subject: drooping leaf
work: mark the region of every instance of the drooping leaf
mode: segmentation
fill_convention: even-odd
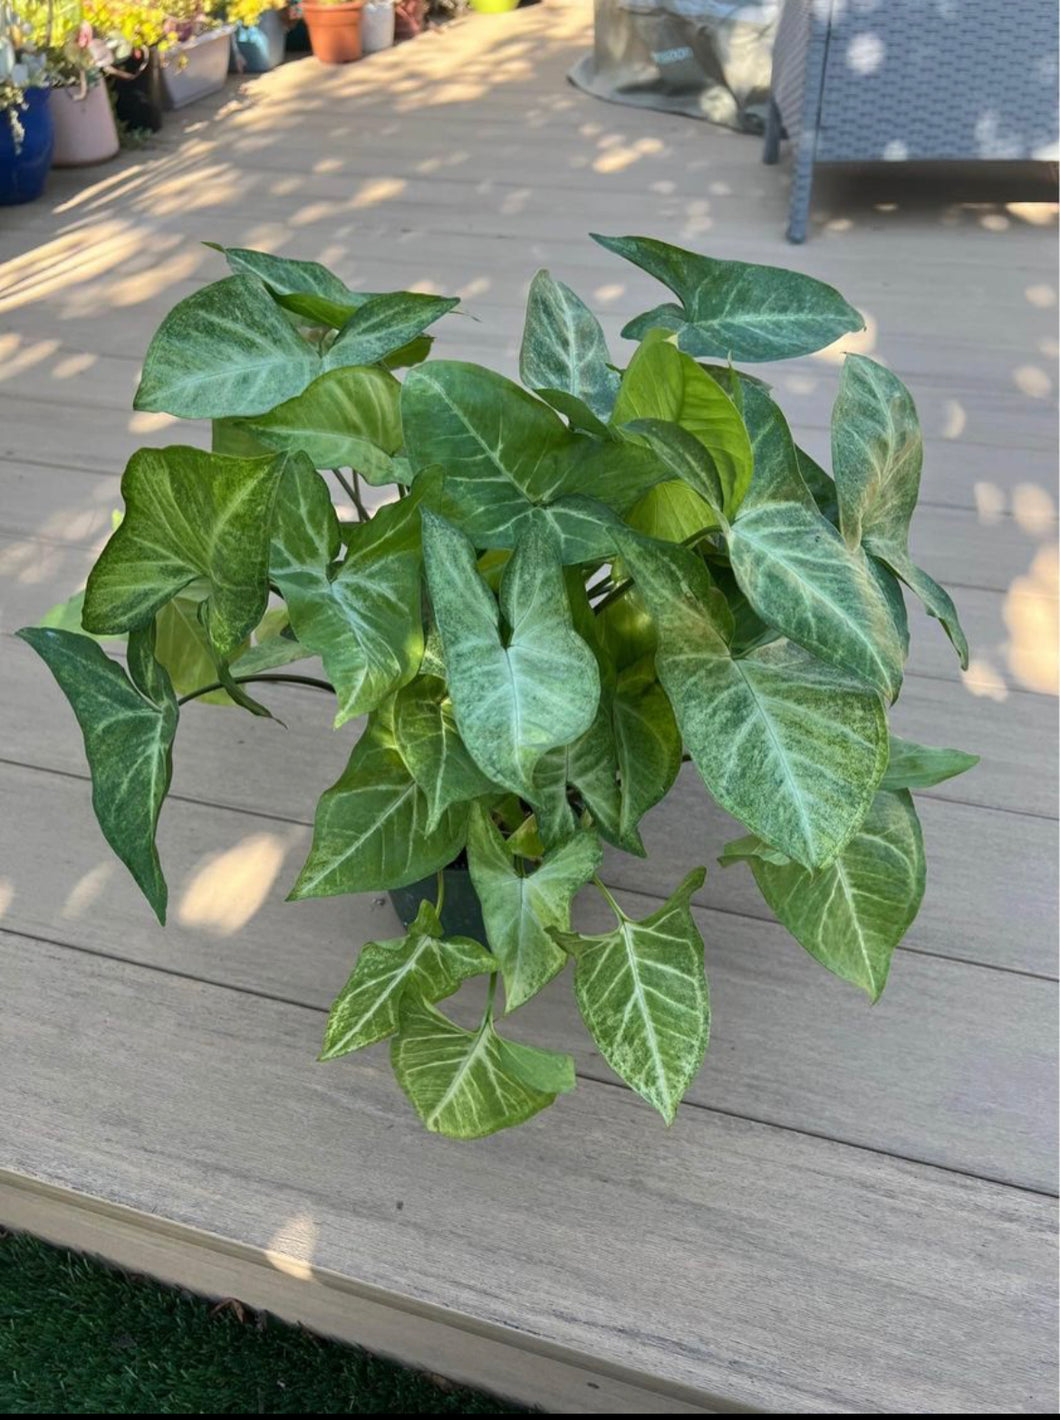
[[[520,379],[529,389],[565,391],[580,400],[602,421],[610,417],[620,378],[610,367],[610,358],[603,332],[596,317],[568,286],[553,279],[548,271],[540,270],[530,286],[520,357]]]
[[[255,675],[282,667],[310,657],[312,653],[298,642],[288,626],[285,630],[264,636],[239,655],[232,665],[232,673],[237,676]]]
[[[620,786],[618,845],[640,855],[645,854],[637,826],[646,812],[665,797],[677,777],[682,760],[682,740],[670,703],[661,685],[655,681],[640,686],[633,677],[620,678],[612,702],[613,732]]]
[[[396,1077],[427,1130],[458,1139],[476,1139],[523,1122],[553,1102],[557,1095],[575,1088],[573,1060],[566,1055],[505,1040],[496,1031],[488,1014],[477,1030],[464,1030],[431,1006],[418,1002],[409,994],[402,1003],[400,1031],[391,1045],[391,1061]]]
[[[403,349],[429,326],[459,304],[459,299],[412,292],[397,291],[373,296],[358,306],[323,355],[323,369],[330,370],[345,366],[371,365]]]
[[[177,696],[189,693],[218,680],[216,659],[210,645],[206,629],[199,615],[200,601],[191,596],[178,595],[160,609],[155,619],[155,658],[167,671]],[[226,691],[220,690],[197,698],[200,703],[230,706],[233,702]],[[236,649],[235,656],[249,643],[244,642]]]
[[[157,821],[171,779],[171,751],[179,714],[168,675],[154,660],[152,628],[132,632],[128,641],[128,671],[107,656],[92,638],[67,631],[30,627],[17,634],[43,658],[72,707],[82,731],[93,788],[93,810],[108,843],[128,869],[163,924],[166,918],[167,888],[155,844]]]
[[[393,458],[403,443],[399,410],[400,384],[389,372],[374,366],[352,366],[323,373],[298,395],[266,413],[239,421],[239,426],[270,450],[303,451],[317,469],[352,468],[374,485],[394,482],[398,472]]]
[[[690,899],[706,880],[704,868],[692,871],[666,903],[643,921],[630,920],[612,900],[618,924],[610,933],[588,936],[553,931],[553,936],[575,959],[575,991],[581,1015],[599,1050],[618,1075],[661,1113],[668,1125],[675,1119],[678,1104],[702,1064],[709,1036],[709,997],[703,961],[703,943],[690,911]]]
[[[550,929],[568,930],[570,923],[570,907],[573,897],[597,869],[603,856],[596,834],[583,829],[563,845],[547,853],[536,871],[524,875],[516,866],[500,834],[480,802],[472,807],[468,830],[467,856],[472,881],[481,904],[489,945],[500,964],[505,987],[506,1011],[513,1011],[539,992],[563,967],[567,958],[550,935]]]
[[[555,410],[566,418],[571,429],[582,431],[607,440],[616,437],[607,424],[602,421],[583,400],[564,389],[546,388],[536,388],[535,393]]]
[[[921,789],[929,788],[966,772],[979,763],[979,756],[955,749],[924,746],[891,734],[889,760],[881,785],[882,790]]]
[[[747,389],[745,407],[749,425],[755,432],[755,475],[743,506],[726,535],[733,572],[750,605],[764,621],[829,663],[849,670],[893,700],[901,687],[905,649],[888,602],[862,551],[849,549],[838,532],[818,510],[802,478],[793,442],[779,408],[761,390]]]
[[[702,449],[697,464],[695,448],[679,442],[666,461],[671,475],[683,478],[713,507],[731,517],[739,507],[751,481],[753,460],[748,433],[738,408],[724,388],[689,357],[665,340],[648,340],[639,347],[624,375],[611,422],[618,428],[640,421],[656,421],[644,431],[657,430],[657,423],[676,424],[699,443]]]
[[[676,331],[679,348],[697,357],[750,362],[781,360],[815,352],[844,335],[864,328],[862,316],[833,288],[801,273],[767,266],[709,258],[648,237],[596,237],[595,241],[654,276],[679,297],[681,307],[668,305],[633,320],[623,329],[623,336],[638,340],[658,325]]]
[[[356,308],[370,299],[370,294],[350,291],[342,281],[320,263],[284,257],[249,249],[229,248],[208,242],[204,244],[224,254],[232,273],[257,277],[267,285],[273,298],[281,305],[314,324],[339,328],[350,318]]]
[[[289,476],[278,504],[270,558],[270,576],[286,600],[295,637],[307,650],[320,655],[328,678],[335,687],[338,704],[335,726],[374,708],[415,675],[422,657],[420,505],[436,485],[423,479],[408,497],[380,508],[368,523],[353,524],[347,532],[348,550],[342,563],[333,565],[339,528],[327,486],[319,474],[305,465]]]
[[[320,358],[316,349],[297,332],[260,281],[247,275],[231,276],[196,291],[175,306],[164,319],[149,346],[133,406],[138,410],[161,411],[191,419],[258,414],[300,393],[320,371]]]
[[[397,746],[410,771],[427,798],[429,809],[427,828],[433,830],[451,805],[468,802],[496,788],[470,757],[460,737],[444,681],[422,673],[400,690],[395,700],[394,721]]]
[[[401,999],[407,990],[415,1000],[434,1003],[453,994],[466,979],[498,970],[496,961],[481,944],[466,937],[443,938],[443,928],[432,903],[422,900],[415,920],[404,937],[366,943],[347,982],[331,1006],[325,1030],[321,1060],[333,1059],[387,1038],[398,1031]]]
[[[703,563],[687,549],[649,541],[629,534],[622,551],[653,618],[658,636],[656,666],[686,744],[706,785],[720,805],[772,845],[809,868],[823,867],[839,853],[867,812],[887,762],[886,722],[879,696],[787,641],[772,642],[736,657],[731,651],[732,620]]]
[[[500,609],[476,569],[474,548],[465,535],[439,516],[423,511],[424,558],[431,599],[442,640],[447,677],[457,725],[471,756],[490,780],[532,800],[535,764],[548,750],[578,737],[591,724],[599,697],[599,676],[594,655],[573,630],[555,540],[545,526],[532,522],[505,569],[501,586]],[[510,630],[506,643],[501,634],[501,614]]]
[[[924,893],[926,871],[921,830],[909,793],[880,791],[855,835],[831,864],[814,874],[768,850],[753,836],[728,845],[720,860],[724,865],[747,860],[763,897],[781,922],[810,954],[836,975],[861,987],[876,1001],[887,981],[892,954],[917,914]]]
[[[846,359],[832,416],[832,457],[841,528],[847,543],[878,559],[921,600],[930,614],[940,620],[965,669],[968,663],[968,644],[950,595],[909,559],[908,544],[910,521],[918,500],[924,444],[913,398],[902,382],[889,370],[866,357],[850,355]]]
[[[429,804],[397,749],[390,707],[386,707],[370,716],[369,726],[355,746],[343,775],[320,799],[316,813],[312,848],[289,898],[293,900],[355,892],[390,889],[412,883],[448,865],[465,844],[467,805],[450,807],[433,830],[428,831]]]
[[[206,610],[211,641],[219,656],[229,658],[262,617],[268,597],[268,542],[273,509],[288,460],[283,454],[257,459],[232,458],[182,446],[136,451],[125,470],[121,487],[127,514],[106,545],[89,576],[84,605],[85,627],[97,633],[135,629],[147,625],[165,603],[200,576],[209,582]]]

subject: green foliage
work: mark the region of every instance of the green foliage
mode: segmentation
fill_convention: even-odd
[[[705,881],[700,868],[642,922],[626,917],[597,878],[603,843],[643,856],[642,821],[690,759],[713,798],[747,830],[721,860],[747,863],[768,906],[802,946],[832,972],[877,997],[924,892],[925,854],[910,790],[928,789],[977,762],[962,751],[919,746],[888,735],[887,708],[900,691],[908,645],[903,583],[942,621],[964,660],[968,654],[951,600],[907,554],[924,453],[912,398],[893,374],[863,357],[848,357],[834,410],[832,474],[799,450],[767,386],[731,363],[804,355],[860,327],[860,316],[830,287],[794,273],[701,257],[652,239],[617,238],[602,243],[666,283],[678,298],[626,326],[639,345],[619,369],[595,317],[569,287],[540,271],[531,286],[519,368],[524,387],[472,363],[429,360],[428,327],[456,304],[447,297],[353,291],[320,264],[234,248],[223,252],[233,274],[183,300],[164,321],[146,357],[138,407],[213,421],[213,453],[178,446],[135,454],[122,480],[126,512],[80,594],[22,633],[60,681],[83,730],[100,826],[161,917],[167,891],[154,844],[181,698],[266,713],[246,687],[316,657],[336,700],[335,727],[367,714],[342,777],[319,797],[311,850],[290,894],[294,899],[401,888],[439,874],[463,854],[484,916],[480,941],[445,933],[445,903],[425,900],[406,934],[364,945],[328,1019],[322,1055],[329,1059],[390,1039],[393,1071],[427,1129],[476,1139],[529,1118],[575,1085],[571,1058],[503,1038],[495,1028],[495,989],[503,981],[505,1015],[518,1011],[574,961],[573,992],[598,1052],[669,1123],[703,1059],[710,1025],[704,951],[690,903]],[[576,895],[591,879],[616,912],[615,929],[588,937],[571,930]],[[464,1027],[465,998],[486,991],[474,1026]],[[435,1005],[459,992],[451,1021]]]

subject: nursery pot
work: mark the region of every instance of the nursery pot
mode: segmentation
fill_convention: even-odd
[[[91,84],[84,83],[53,88],[49,91],[49,102],[55,129],[53,165],[57,167],[79,167],[103,162],[115,156],[119,150],[119,140],[106,86],[103,82]]]
[[[313,53],[320,62],[328,64],[343,64],[360,59],[362,54],[361,24],[363,0],[341,0],[341,3],[327,4],[316,3],[312,0],[303,0],[301,10],[309,31]]]
[[[34,200],[42,194],[51,165],[54,142],[54,125],[46,88],[29,88],[24,91],[25,108],[19,112],[18,117],[24,132],[20,147],[16,153],[14,137],[6,112],[0,112],[0,205],[16,205]]]
[[[364,55],[375,53],[392,46],[395,38],[395,11],[394,0],[365,0],[362,12],[362,46]]]
[[[162,56],[162,82],[164,102],[167,108],[179,109],[199,99],[222,89],[228,72],[231,48],[231,35],[235,26],[226,25],[180,42]]]
[[[469,937],[485,945],[487,941],[480,903],[471,882],[467,867],[448,867],[443,871],[444,893],[441,922],[446,937],[459,936]],[[389,896],[401,923],[407,929],[416,918],[421,901],[425,899],[435,904],[438,893],[438,878],[436,873],[426,878],[404,887],[391,890]]]
[[[108,85],[114,95],[116,118],[129,129],[159,132],[163,123],[161,68],[157,51],[150,49],[137,49],[114,66],[108,73]]]
[[[395,0],[395,38],[399,41],[410,39],[421,33],[425,24],[426,0]]]
[[[275,8],[262,10],[254,26],[237,25],[233,34],[232,49],[230,72],[261,73],[270,71],[282,62],[285,51],[286,34],[281,11]]]

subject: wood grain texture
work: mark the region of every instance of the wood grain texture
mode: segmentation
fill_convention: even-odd
[[[509,1334],[553,1342],[696,1393],[779,1411],[1043,1410],[1053,1401],[1051,1202],[1033,1195],[701,1110],[682,1110],[673,1130],[644,1131],[636,1107],[624,1092],[586,1081],[543,1120],[475,1147],[424,1139],[384,1069],[368,1058],[337,1074],[311,1061],[321,1013],[7,936],[1,942],[4,982],[0,1157],[8,1170],[340,1274],[404,1302],[469,1315]],[[122,1022],[101,1058],[92,1021]],[[216,1061],[220,1043],[236,1063],[219,1085]],[[70,1079],[79,1081],[76,1127],[70,1117]],[[615,1138],[628,1140],[623,1169],[615,1170]],[[562,1208],[541,1184],[562,1178]],[[261,1099],[270,1100],[268,1132],[262,1133]]]

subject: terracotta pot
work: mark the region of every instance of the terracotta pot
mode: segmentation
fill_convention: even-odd
[[[76,167],[96,164],[114,157],[119,152],[119,140],[106,86],[102,81],[87,86],[74,85],[50,89],[49,102],[55,127],[55,143],[53,161],[54,167]]]
[[[320,62],[328,64],[343,64],[360,59],[362,54],[361,31],[361,12],[363,0],[341,0],[341,3],[327,4],[316,3],[312,0],[302,0],[301,10],[309,31],[313,52]]]
[[[415,37],[421,33],[425,24],[426,0],[395,0],[395,40],[402,41]]]

